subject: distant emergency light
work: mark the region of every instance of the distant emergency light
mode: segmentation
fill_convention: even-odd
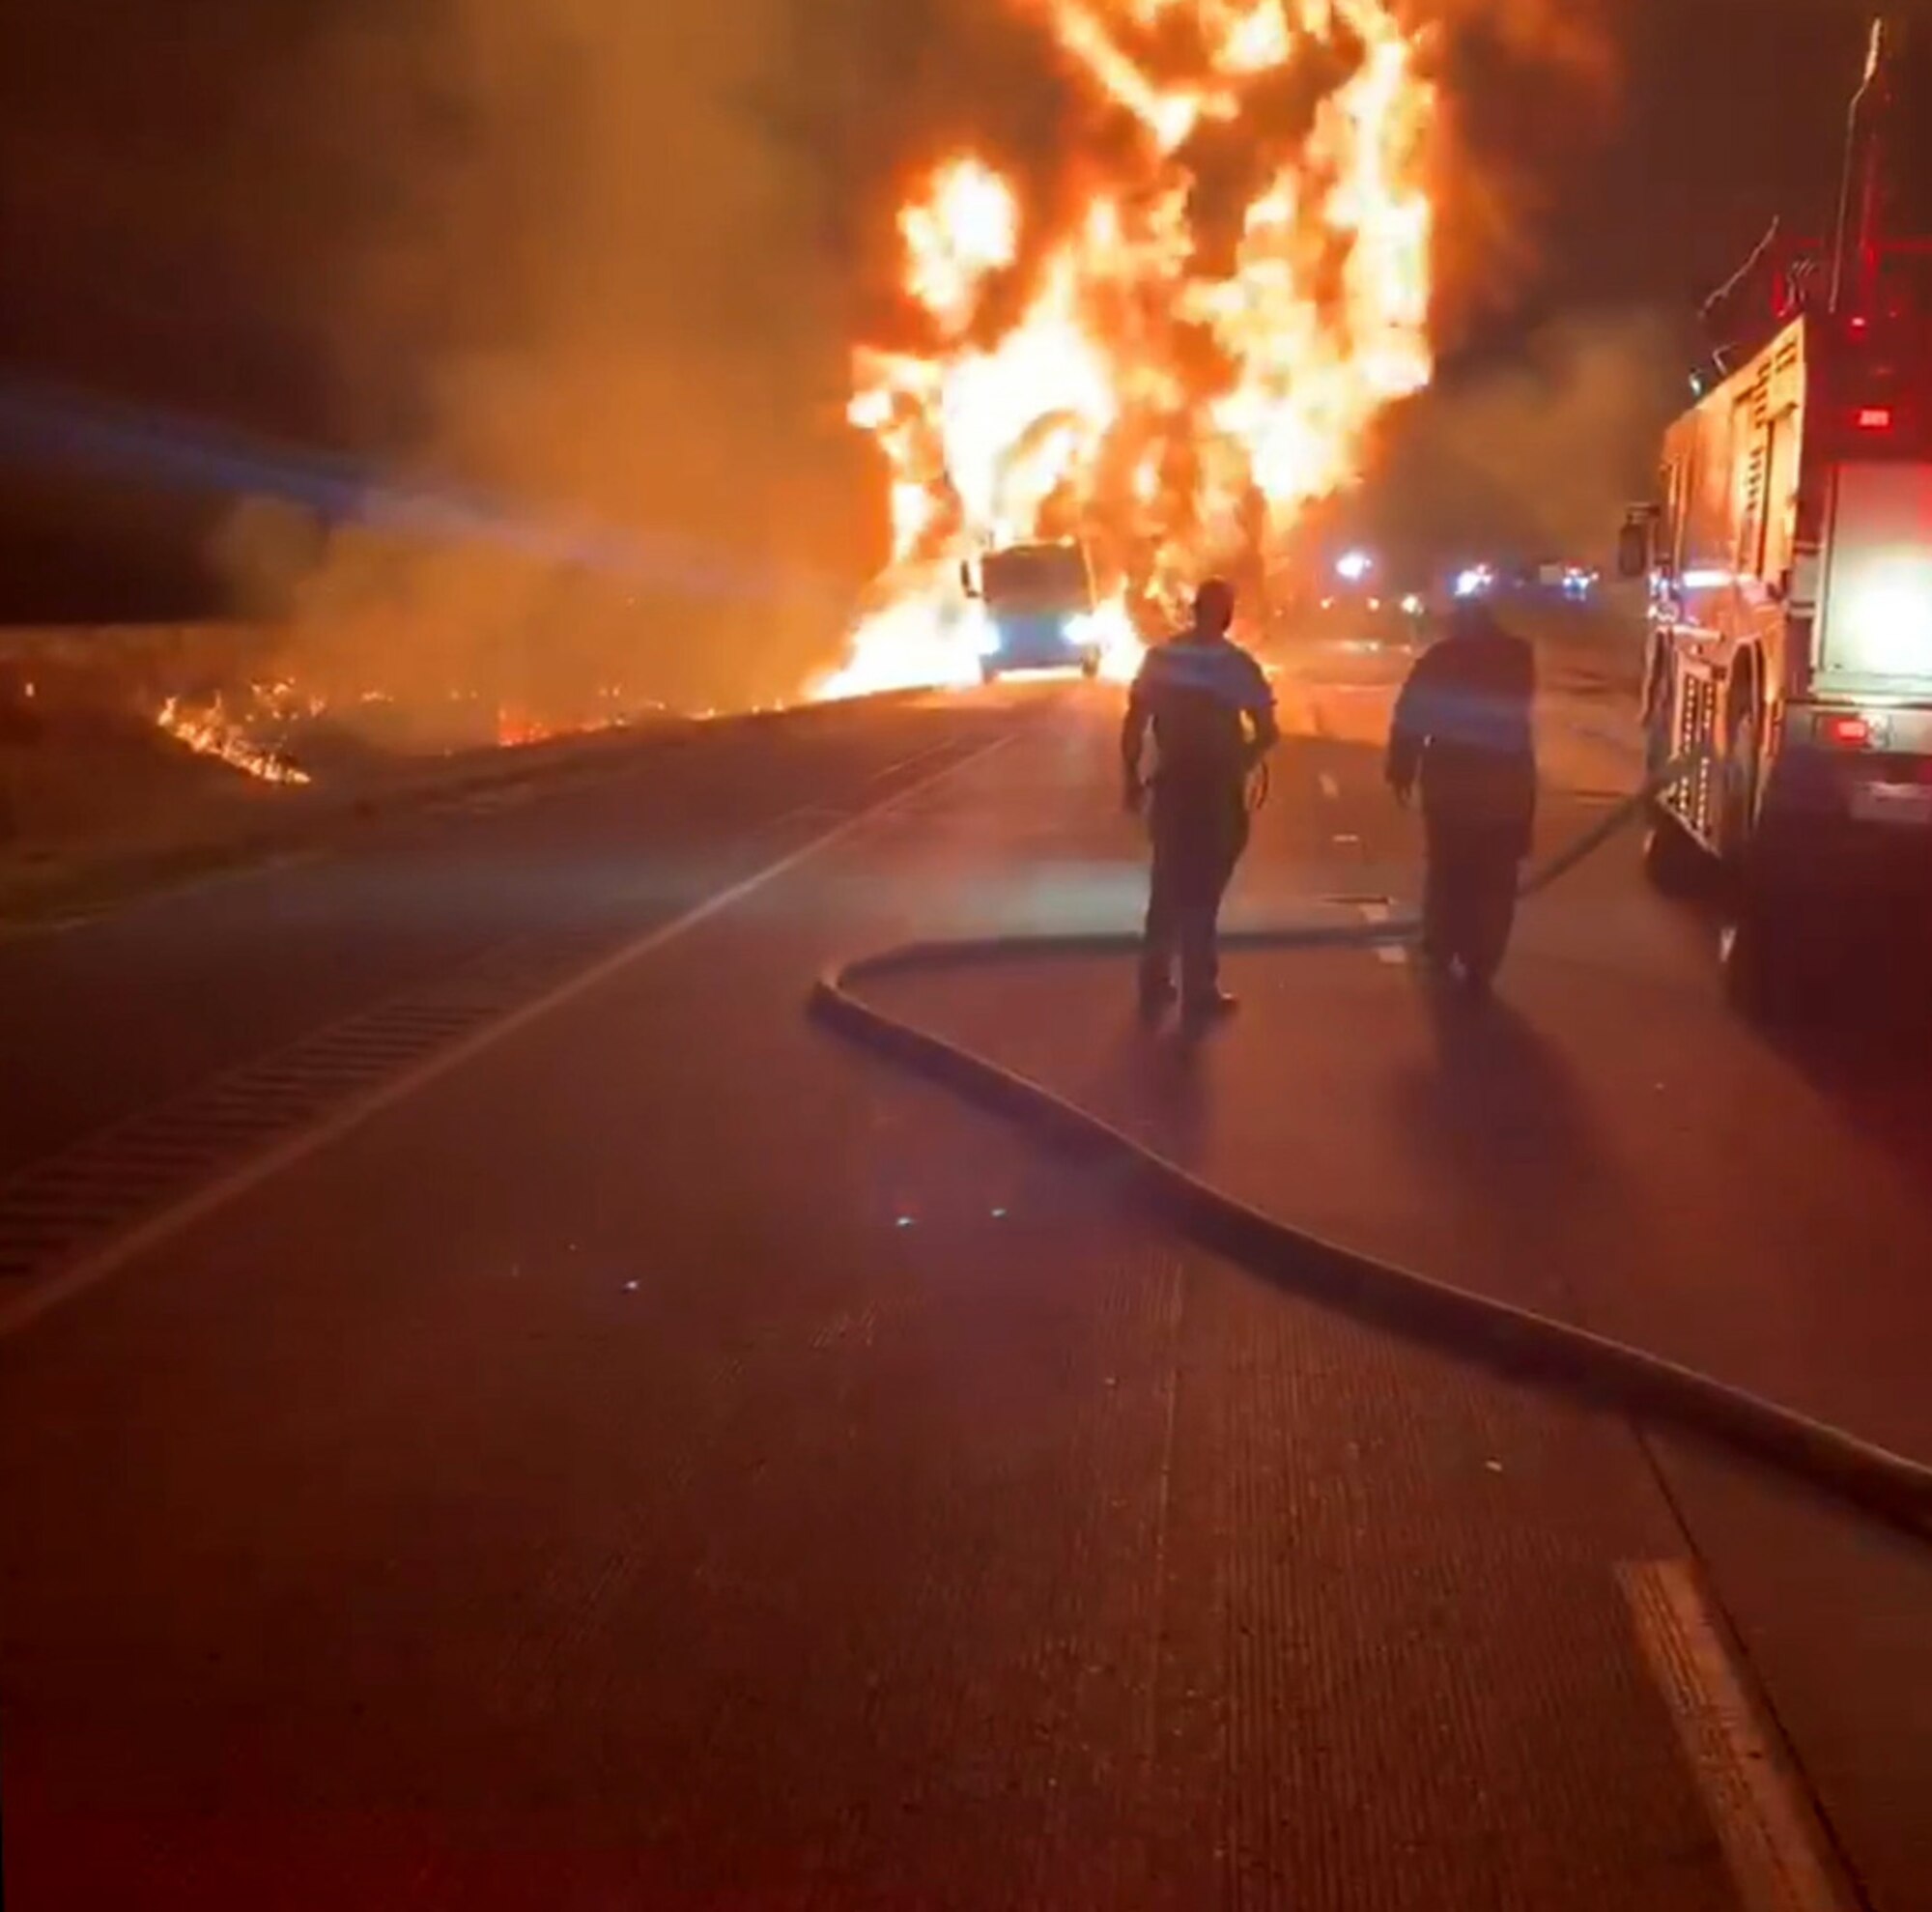
[[[1889,406],[1868,406],[1861,409],[1857,414],[1857,424],[1861,430],[1875,432],[1889,432],[1892,428],[1895,416]]]

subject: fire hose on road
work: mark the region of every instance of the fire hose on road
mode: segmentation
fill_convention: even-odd
[[[1124,932],[1054,936],[1005,936],[906,944],[834,965],[814,985],[810,1008],[816,1020],[857,1043],[1008,1119],[1072,1160],[1116,1172],[1146,1207],[1192,1241],[1268,1281],[1506,1374],[1710,1438],[1876,1514],[1921,1539],[1932,1539],[1932,1469],[1659,1356],[1362,1254],[1296,1229],[1227,1195],[1150,1146],[1034,1080],[867,1002],[861,985],[885,978],[1041,958],[1131,956],[1140,939]],[[1277,952],[1371,947],[1413,940],[1420,930],[1414,918],[1377,923],[1234,931],[1222,939],[1229,949]],[[1672,763],[1582,837],[1528,874],[1520,889],[1526,899],[1545,890],[1638,817],[1655,798],[1697,766],[1690,756]]]

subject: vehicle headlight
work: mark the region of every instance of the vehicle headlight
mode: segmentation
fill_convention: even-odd
[[[982,604],[974,603],[968,606],[964,614],[963,633],[966,642],[975,656],[983,658],[995,655],[1001,647],[1001,637],[998,625]]]

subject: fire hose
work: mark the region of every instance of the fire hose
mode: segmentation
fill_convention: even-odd
[[[1154,1149],[1030,1077],[878,1008],[860,994],[862,985],[882,979],[1046,958],[1128,956],[1138,953],[1139,937],[1117,932],[916,941],[835,964],[821,976],[809,999],[811,1015],[828,1029],[1021,1127],[1073,1163],[1111,1170],[1146,1210],[1191,1241],[1266,1281],[1516,1380],[1701,1436],[1870,1512],[1920,1539],[1932,1540],[1932,1469],[1709,1375],[1637,1348],[1352,1250],[1274,1218],[1224,1193]],[[1528,873],[1520,890],[1524,899],[1538,895],[1607,842],[1699,764],[1694,755],[1669,764],[1575,842]],[[1420,934],[1416,918],[1375,923],[1235,930],[1222,937],[1228,949],[1277,952],[1403,945]]]

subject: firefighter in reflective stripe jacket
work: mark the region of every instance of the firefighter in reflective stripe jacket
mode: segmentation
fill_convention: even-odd
[[[1153,867],[1140,977],[1142,1009],[1152,1017],[1175,1000],[1174,964],[1179,957],[1183,1014],[1197,1026],[1230,1012],[1235,1002],[1218,987],[1217,914],[1248,836],[1247,784],[1250,773],[1279,739],[1271,690],[1256,660],[1229,639],[1236,600],[1231,585],[1215,579],[1200,586],[1190,629],[1151,650],[1133,685],[1122,738],[1127,803],[1135,811],[1147,795]],[[1151,728],[1155,760],[1150,794],[1142,770],[1146,739]]]
[[[1419,780],[1424,813],[1427,865],[1423,910],[1424,956],[1440,971],[1456,973],[1475,993],[1487,992],[1503,957],[1513,924],[1520,866],[1530,853],[1536,804],[1536,768],[1533,730],[1534,657],[1528,643],[1503,630],[1486,607],[1465,603],[1454,612],[1448,634],[1418,660],[1398,699],[1387,758],[1386,777],[1399,801],[1406,804]]]

